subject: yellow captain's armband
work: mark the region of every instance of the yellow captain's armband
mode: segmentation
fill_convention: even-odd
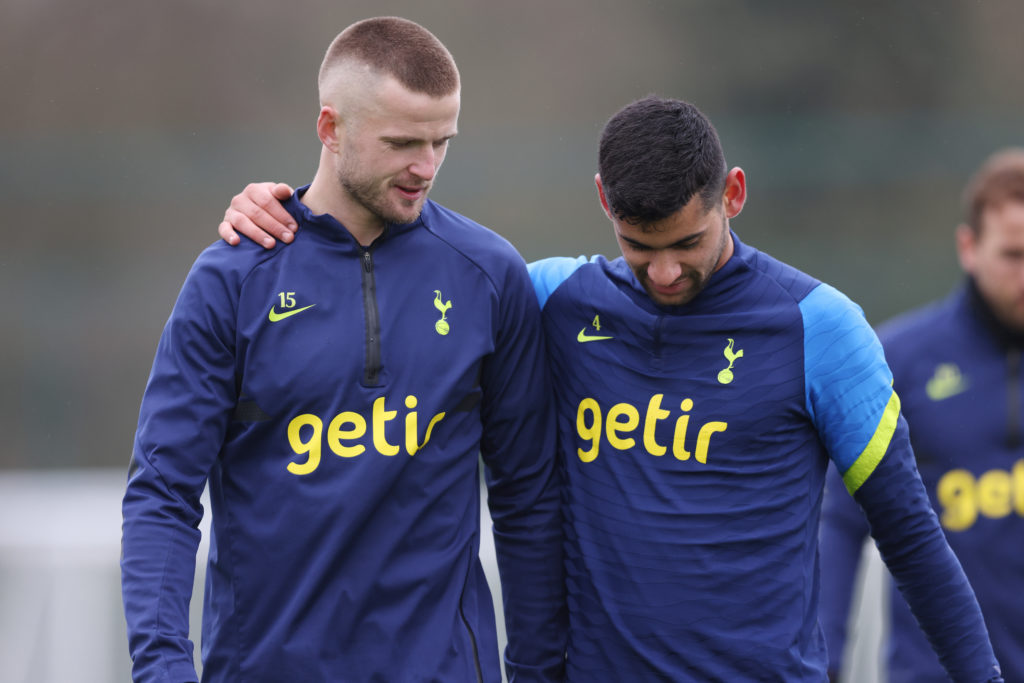
[[[867,445],[843,476],[844,485],[852,496],[867,479],[874,470],[883,457],[890,443],[895,431],[900,410],[900,401],[895,391],[893,391],[883,413],[880,421],[872,437]]]

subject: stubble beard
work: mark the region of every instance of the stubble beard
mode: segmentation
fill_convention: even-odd
[[[658,305],[667,306],[681,306],[687,304],[697,297],[704,288],[710,278],[710,273],[704,277],[697,271],[690,271],[685,276],[691,283],[689,287],[675,295],[667,296],[654,290],[645,272],[642,281],[649,297]]]
[[[1016,299],[1005,303],[1002,307],[997,302],[989,301],[988,304],[996,318],[1015,335],[1024,335],[1024,306],[1020,300]]]
[[[705,288],[713,275],[731,237],[726,221],[723,217],[722,238],[711,258],[705,263],[706,267],[704,271],[690,269],[684,276],[691,282],[690,287],[673,296],[665,296],[654,291],[645,270],[642,279],[637,272],[637,277],[643,285],[649,297],[656,303],[663,306],[681,306],[689,303],[697,297]]]
[[[397,203],[388,201],[388,192],[391,187],[390,181],[382,181],[378,179],[360,178],[348,169],[342,168],[337,173],[339,184],[353,199],[384,224],[404,224],[413,222],[418,219],[426,199],[426,192],[420,200],[411,202],[400,198]]]

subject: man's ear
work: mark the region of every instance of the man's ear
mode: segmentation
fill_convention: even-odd
[[[978,236],[974,230],[966,224],[960,224],[957,229],[956,234],[956,243],[959,262],[963,271],[969,274],[973,274],[975,266],[975,259]]]
[[[343,133],[341,129],[344,125],[336,109],[328,104],[321,107],[316,124],[318,136],[325,148],[331,152],[336,154],[340,148],[340,139]]]
[[[605,214],[610,220],[614,220],[606,197],[599,172],[594,178],[601,204]]]
[[[734,167],[727,174],[723,196],[723,205],[726,218],[730,219],[738,215],[746,203],[747,193],[745,175],[744,171],[738,167]]]

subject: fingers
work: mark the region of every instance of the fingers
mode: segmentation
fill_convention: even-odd
[[[241,213],[264,232],[285,242],[290,242],[296,226],[294,220],[281,204],[280,199],[287,198],[291,193],[284,194],[285,189],[291,190],[287,185],[271,183],[251,183],[238,195],[232,199],[231,208]]]
[[[281,201],[289,198],[294,192],[293,188],[284,183],[274,183],[271,188],[271,194],[276,198]]]
[[[234,196],[229,207],[225,213],[223,222],[218,226],[218,233],[228,244],[237,245],[239,233],[269,249],[276,245],[274,237],[286,243],[293,241],[297,224],[280,202],[293,194],[292,188],[284,183],[268,183],[251,183],[239,194]]]
[[[273,248],[276,243],[274,238],[258,226],[244,214],[233,209],[229,208],[225,213],[224,221],[218,226],[218,233],[229,245],[236,246],[240,241],[239,234],[246,237],[267,249]]]
[[[218,233],[221,238],[231,246],[236,246],[240,243],[240,239],[238,235],[231,226],[231,224],[225,220],[220,223],[218,227]]]

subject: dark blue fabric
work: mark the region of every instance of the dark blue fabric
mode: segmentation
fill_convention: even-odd
[[[815,527],[827,455],[807,414],[803,362],[803,325],[798,303],[818,282],[736,241],[737,252],[695,301],[673,310],[653,305],[621,259],[581,264],[550,296],[542,312],[558,401],[565,488],[570,635],[567,666],[570,681],[822,680],[824,673],[824,643],[817,625]],[[729,338],[734,352],[743,351],[726,378]],[[610,340],[579,342],[581,329],[585,336],[609,336]]]
[[[546,303],[542,315],[557,396],[560,457],[564,469],[570,630],[566,673],[571,681],[823,681],[828,660],[818,617],[818,523],[825,473],[830,456],[849,466],[851,447],[835,434],[848,434],[862,451],[876,432],[893,392],[880,348],[859,310],[838,292],[738,241],[734,254],[697,298],[682,307],[662,308],[650,301],[623,260],[547,260],[531,266],[531,277]],[[911,542],[942,540],[927,506],[887,507],[877,504],[883,519],[900,520],[889,534]],[[881,439],[887,462],[912,472],[913,460],[905,428],[894,420],[895,435]],[[980,671],[994,662],[974,645],[988,646],[982,632],[949,649],[955,661]],[[807,330],[813,330],[815,357],[827,355],[829,368],[807,367]],[[870,424],[849,425],[847,415],[861,415],[864,400],[878,412]],[[873,341],[867,353],[848,347],[846,330]],[[966,613],[949,610],[955,621],[943,627],[972,626],[969,602]],[[946,557],[921,575],[930,577],[950,569]],[[817,291],[822,298],[805,310],[801,304]],[[848,411],[829,403],[849,401]],[[829,452],[828,442],[845,453]]]
[[[882,326],[879,330],[908,425],[920,475],[950,545],[962,565],[983,612],[991,641],[1006,681],[1024,682],[1024,554],[1012,539],[1024,539],[1024,448],[1012,440],[1009,425],[1024,422],[1024,413],[1011,417],[1008,395],[1024,386],[1024,373],[1012,373],[1010,336],[998,334],[966,285],[944,301],[910,312]],[[858,561],[868,526],[852,500],[834,483],[832,471],[822,526],[823,572],[822,616],[835,669],[840,666],[853,579],[852,569]],[[891,607],[891,634],[886,646],[889,683],[949,680],[902,597],[894,592]]]
[[[209,480],[213,519],[203,621],[203,681],[477,681],[500,682],[494,610],[479,559],[479,456],[484,458],[509,630],[508,669],[511,680],[560,680],[565,638],[560,521],[552,412],[536,301],[522,259],[504,239],[429,201],[417,223],[390,227],[367,254],[333,218],[313,215],[294,197],[286,206],[301,224],[294,243],[268,252],[250,243],[233,249],[218,241],[199,257],[184,285],[162,337],[142,405],[124,511],[122,576],[135,680],[180,682],[194,677],[187,618],[204,484]],[[368,339],[364,283],[372,267],[380,339]],[[366,347],[380,343],[379,382],[365,384]]]

